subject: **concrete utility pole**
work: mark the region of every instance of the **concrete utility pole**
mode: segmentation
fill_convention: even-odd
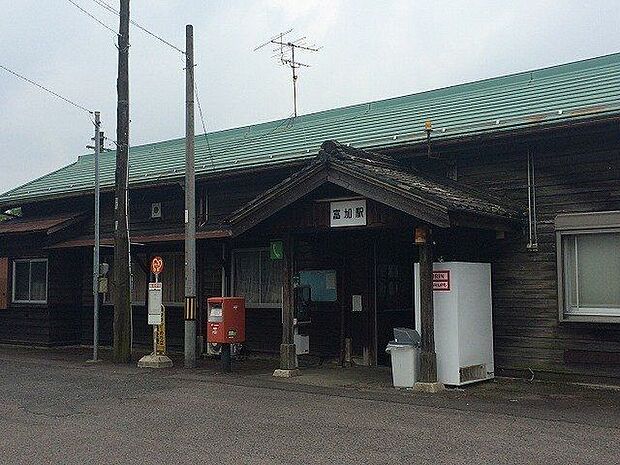
[[[92,362],[98,361],[99,327],[99,278],[100,272],[99,268],[100,246],[100,185],[99,162],[99,157],[101,150],[100,125],[100,112],[95,111],[94,115],[95,123],[94,146],[95,146],[94,165],[95,176],[94,199],[94,243],[93,266],[93,297],[94,301],[93,332],[93,355]]]
[[[118,363],[129,363],[131,359],[131,304],[130,281],[129,248],[127,203],[128,199],[128,161],[129,139],[129,81],[128,77],[129,39],[129,21],[130,15],[129,0],[120,0],[120,23],[119,28],[117,93],[118,97],[117,108],[117,140],[115,186],[115,225],[114,248],[114,284],[115,288],[114,307],[114,361]]]
[[[196,241],[195,237],[196,229],[195,189],[194,118],[194,67],[193,44],[193,25],[186,25],[186,152],[185,175],[185,310],[184,314],[185,324],[184,352],[185,356],[184,364],[186,368],[194,368],[196,364],[196,315],[197,311],[196,298]]]

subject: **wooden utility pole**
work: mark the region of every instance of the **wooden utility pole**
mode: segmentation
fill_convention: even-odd
[[[129,40],[129,20],[130,16],[129,7],[130,0],[120,0],[120,21],[118,42],[117,113],[117,141],[115,183],[115,225],[114,248],[114,284],[115,288],[114,305],[114,362],[127,363],[131,361],[131,306],[128,219],[127,209],[128,195],[128,161],[129,139],[129,80],[128,76]]]
[[[420,290],[421,332],[420,377],[420,381],[424,383],[437,383],[437,367],[434,337],[434,317],[433,294],[433,249],[430,230],[427,229],[425,241],[419,245]]]
[[[193,25],[186,25],[186,149],[185,172],[185,301],[184,364],[186,368],[192,368],[196,366],[196,347],[197,343],[196,334],[196,315],[197,311],[196,298],[196,241],[195,237],[196,229],[195,179],[194,128],[194,67],[193,44]]]
[[[289,233],[284,242],[284,264],[285,266],[283,280],[282,305],[282,342],[280,348],[280,371],[289,372],[296,370],[296,350],[294,342],[293,320],[294,316],[294,300],[293,275],[294,271],[293,252],[293,247],[291,235]]]

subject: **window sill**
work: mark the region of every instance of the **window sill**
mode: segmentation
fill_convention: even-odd
[[[560,323],[620,323],[620,315],[615,316],[613,315],[590,315],[568,314],[565,313],[560,315]]]
[[[49,303],[45,302],[29,302],[21,301],[19,302],[11,302],[9,308],[21,309],[28,308],[47,308]]]

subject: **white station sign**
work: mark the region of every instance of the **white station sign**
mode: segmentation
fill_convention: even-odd
[[[334,227],[359,226],[363,226],[367,225],[367,208],[365,199],[359,200],[347,200],[330,202],[330,226]]]
[[[160,325],[162,322],[162,283],[158,282],[149,282],[148,299],[148,325]]]

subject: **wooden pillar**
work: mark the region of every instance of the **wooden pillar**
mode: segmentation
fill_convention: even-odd
[[[282,342],[280,348],[280,370],[296,370],[296,357],[293,332],[293,285],[292,281],[293,277],[293,246],[291,237],[287,236],[284,242],[284,254],[285,266],[283,276],[282,309]]]
[[[437,367],[434,337],[434,319],[433,296],[433,248],[429,230],[426,235],[426,240],[419,245],[420,283],[421,341],[420,368],[420,381],[424,383],[437,383]]]
[[[340,257],[340,268],[339,272],[341,285],[338,291],[340,304],[340,314],[339,361],[340,366],[345,367],[346,351],[346,340],[350,335],[347,323],[347,315],[350,296],[350,273],[348,259],[348,252],[349,240],[346,238],[339,238],[339,250],[342,255]]]

